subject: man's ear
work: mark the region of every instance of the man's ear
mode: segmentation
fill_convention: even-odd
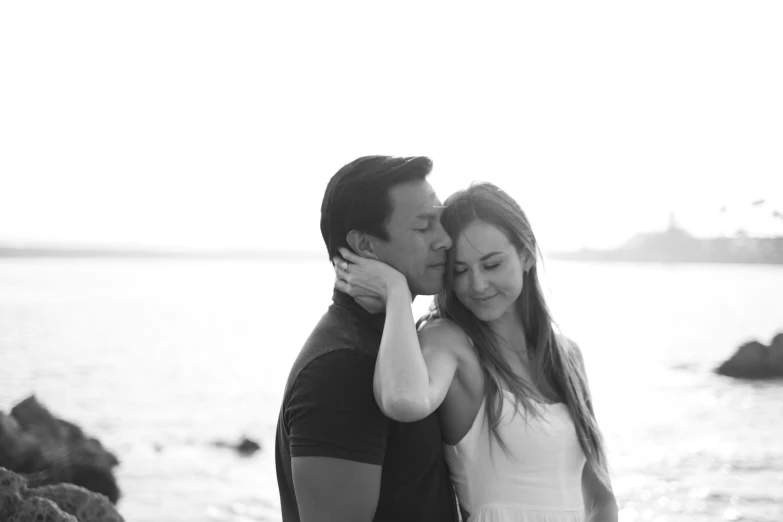
[[[346,236],[346,241],[353,251],[359,255],[366,258],[378,260],[378,256],[375,251],[373,244],[372,238],[369,234],[352,229]]]

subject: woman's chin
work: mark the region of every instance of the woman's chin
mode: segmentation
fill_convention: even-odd
[[[481,321],[485,322],[489,322],[493,321],[497,319],[503,315],[503,311],[501,310],[479,308],[477,309],[475,308],[471,310],[474,315]]]

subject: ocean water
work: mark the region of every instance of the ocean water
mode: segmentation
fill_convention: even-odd
[[[118,479],[124,495],[118,507],[129,522],[280,521],[273,452],[275,423],[288,369],[302,343],[330,300],[333,275],[325,258],[269,261],[101,260],[0,260],[0,409],[5,411],[32,392],[57,415],[78,423],[120,456]],[[548,261],[544,278],[553,311],[563,331],[579,343],[584,353],[599,420],[606,437],[621,522],[740,521],[783,522],[783,381],[744,382],[716,376],[710,371],[744,341],[754,338],[766,342],[783,328],[783,266],[612,264]],[[217,440],[234,441],[245,434],[261,442],[263,450],[248,458],[211,444]],[[427,300],[416,299],[414,310],[424,312]]]

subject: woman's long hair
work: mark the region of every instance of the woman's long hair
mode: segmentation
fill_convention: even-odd
[[[535,264],[523,275],[523,290],[515,306],[522,321],[527,344],[531,373],[535,383],[546,382],[557,396],[552,398],[565,403],[570,411],[581,447],[588,461],[603,481],[607,481],[608,473],[604,445],[594,413],[586,378],[577,348],[568,345],[568,341],[555,335],[552,318],[545,302]],[[447,258],[446,283],[434,302],[438,315],[451,320],[461,327],[473,342],[485,377],[486,418],[492,436],[507,453],[507,448],[498,431],[503,402],[502,389],[508,389],[515,395],[517,410],[521,402],[525,410],[534,416],[540,416],[540,406],[531,398],[535,390],[514,372],[501,354],[500,340],[491,330],[488,324],[480,320],[458,300],[453,290],[455,257],[453,248]],[[441,220],[444,227],[455,243],[462,232],[470,223],[479,220],[496,227],[504,233],[519,252],[538,260],[540,256],[534,235],[526,215],[514,199],[491,183],[475,183],[467,189],[456,193],[447,199]]]

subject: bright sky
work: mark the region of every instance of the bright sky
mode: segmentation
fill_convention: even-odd
[[[5,2],[0,5],[0,241],[46,241],[164,246],[275,248],[318,251],[323,248],[318,226],[320,201],[328,178],[346,162],[365,154],[428,155],[436,162],[431,181],[441,198],[477,179],[493,181],[517,198],[529,214],[544,249],[616,245],[636,232],[665,227],[672,211],[683,225],[698,234],[732,233],[740,225],[752,233],[783,235],[783,220],[771,218],[772,210],[783,210],[783,8],[781,1],[521,2],[475,4],[399,2],[384,6],[361,2],[187,2]]]

